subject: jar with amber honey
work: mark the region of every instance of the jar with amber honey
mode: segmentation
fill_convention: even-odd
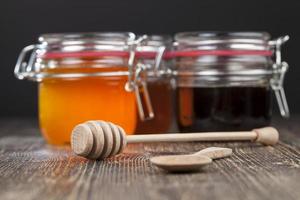
[[[39,122],[41,131],[46,139],[51,144],[69,144],[71,131],[75,125],[90,120],[101,120],[110,121],[123,127],[128,134],[134,134],[137,125],[138,113],[136,103],[136,99],[145,99],[142,95],[145,93],[146,100],[149,101],[143,78],[137,76],[144,70],[135,66],[136,62],[136,50],[143,38],[139,39],[132,33],[80,33],[76,34],[46,34],[39,37],[39,44],[29,46],[24,48],[19,57],[15,70],[16,76],[20,79],[26,79],[38,81],[39,105]],[[136,75],[136,71],[141,72]],[[28,62],[24,62],[27,58]]]
[[[175,54],[176,60],[177,92],[178,124],[181,131],[223,131],[246,130],[265,126],[269,124],[272,116],[272,89],[275,94],[280,110],[282,117],[289,117],[289,112],[283,87],[284,76],[288,66],[286,62],[282,62],[280,48],[282,44],[288,40],[288,36],[282,37],[275,40],[270,40],[270,34],[262,32],[185,32],[176,34],[175,38],[176,44],[176,50]]]

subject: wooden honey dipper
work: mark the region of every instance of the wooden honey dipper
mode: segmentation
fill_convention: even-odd
[[[202,141],[248,141],[257,142],[266,145],[274,145],[278,142],[279,136],[278,131],[272,127],[268,127],[257,129],[251,131],[235,132],[217,132],[195,133],[160,134],[138,135],[130,135],[126,136],[125,131],[121,127],[110,122],[100,121],[88,121],[78,125],[73,129],[71,137],[71,146],[75,154],[92,159],[102,159],[119,154],[125,147],[128,143],[151,142],[179,142]]]

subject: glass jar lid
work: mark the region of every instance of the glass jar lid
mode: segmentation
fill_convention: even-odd
[[[189,57],[212,56],[228,57],[241,56],[272,56],[273,54],[272,48],[269,44],[270,34],[263,32],[183,32],[175,35],[176,46],[176,50],[173,54],[174,57]],[[255,57],[252,58],[256,59]]]
[[[123,75],[128,75],[128,63],[132,46],[134,46],[136,38],[135,34],[128,32],[122,32],[114,33],[109,32],[105,33],[72,33],[50,34],[40,35],[38,44],[30,45],[24,48],[19,57],[16,65],[15,72],[16,76],[20,79],[41,80],[47,78],[79,78],[89,76],[100,76]],[[78,68],[95,68],[94,73],[85,73],[81,71],[77,72]],[[76,68],[74,74],[74,70],[66,71],[63,72],[60,70],[55,71],[56,68],[65,68],[69,69]],[[116,68],[121,70],[115,72]],[[106,68],[103,73],[102,68]],[[107,69],[111,67],[113,69]]]
[[[148,62],[146,68],[155,69],[159,66],[165,52],[172,44],[172,40],[171,36],[165,36],[155,35],[138,37],[134,34],[129,32],[107,32],[105,33],[70,33],[48,34],[41,35],[38,40],[38,44],[28,46],[24,48],[19,57],[15,70],[16,76],[21,79],[26,78],[32,80],[41,80],[45,78],[73,78],[87,76],[95,76],[128,75],[128,73],[133,73],[133,69],[136,64],[136,59],[145,60]],[[59,74],[60,70],[54,71],[51,73],[45,72],[50,68],[52,69],[65,67],[69,69],[73,67],[82,66],[95,69],[106,68],[104,73],[83,74],[69,73],[66,70],[63,74]],[[112,72],[107,73],[109,67],[123,68],[121,71],[117,72],[112,68]],[[26,58],[29,58],[27,63],[23,62]],[[86,64],[86,60],[89,60],[89,65]],[[30,53],[30,56],[26,55]]]
[[[272,58],[274,54],[274,46],[270,44],[270,34],[263,32],[183,32],[175,35],[176,50],[173,56],[177,58],[176,61],[178,76],[202,76],[201,81],[208,78],[211,80],[226,80],[226,84],[240,84],[238,82],[261,79],[262,77],[269,76],[273,74],[272,66],[274,62]],[[250,75],[247,77],[244,75]]]
[[[136,36],[132,33],[113,33],[115,32],[109,33],[85,33],[63,34],[44,34],[39,37],[39,41],[41,44],[46,46],[47,51],[40,58],[47,59],[55,59],[73,57],[79,57],[112,56],[129,57],[129,46],[137,39],[144,36]],[[160,47],[165,46],[166,49],[170,49],[172,42],[172,36],[155,35],[151,35],[145,37],[143,41],[136,47],[136,57],[141,58],[155,58]]]

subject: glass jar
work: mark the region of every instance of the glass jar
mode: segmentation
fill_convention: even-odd
[[[246,130],[265,126],[269,124],[272,116],[272,104],[271,89],[275,92],[282,117],[289,117],[289,112],[283,88],[283,79],[288,67],[287,63],[281,61],[280,46],[289,39],[287,35],[271,42],[269,33],[259,32],[187,32],[176,34],[175,38],[176,44],[176,51],[174,54],[176,61],[177,90],[178,124],[181,131],[223,131]]]
[[[173,41],[171,36],[165,35],[151,35],[137,48],[138,58],[138,63],[142,65],[146,68],[148,74],[147,77],[147,86],[149,93],[151,102],[153,106],[153,111],[154,117],[144,120],[139,119],[137,125],[136,133],[141,133],[145,134],[150,133],[164,133],[169,131],[174,121],[175,114],[173,113],[174,107],[174,85],[174,81],[171,75],[172,59],[166,56],[169,51],[171,51]]]
[[[144,70],[135,65],[135,61],[136,49],[144,38],[138,38],[132,33],[79,33],[77,34],[48,34],[42,35],[39,39],[40,44],[28,46],[24,48],[20,55],[16,65],[15,72],[17,78],[38,81],[39,95],[39,122],[41,131],[48,142],[52,144],[69,144],[71,131],[75,125],[88,120],[101,120],[110,121],[123,127],[127,134],[134,134],[137,124],[137,113],[136,99],[146,99],[149,105],[149,97],[144,82]],[[28,58],[28,63],[23,61]],[[138,109],[144,109],[139,106]],[[139,70],[138,74],[134,73]]]

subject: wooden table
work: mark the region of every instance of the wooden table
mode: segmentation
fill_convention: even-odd
[[[39,135],[35,120],[17,119],[0,119],[0,199],[81,199],[123,199],[173,199],[210,199],[231,199],[253,200],[264,199],[276,200],[300,199],[300,122],[300,117],[296,117],[288,121],[276,120],[273,125],[279,129],[283,141],[274,147],[269,147],[248,143],[180,143],[143,144],[129,145],[124,154],[102,161],[93,161],[75,156],[68,147],[54,147],[47,145]],[[153,166],[149,161],[150,157],[155,155],[193,152],[209,146],[218,146],[234,148],[234,155],[230,158],[218,160],[201,171],[194,173],[169,174]]]

